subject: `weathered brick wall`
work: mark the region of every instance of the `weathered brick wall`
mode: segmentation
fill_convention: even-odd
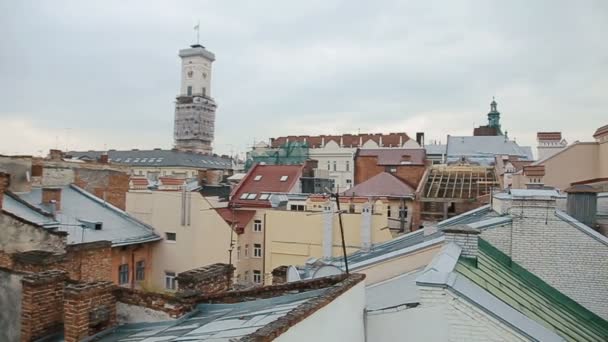
[[[0,156],[0,169],[11,175],[11,180],[9,189],[14,192],[27,192],[31,190],[31,184],[27,178],[27,173],[31,171],[32,165],[32,156]]]
[[[449,341],[527,341],[529,340],[525,337],[462,298],[456,296],[448,290],[436,287],[419,287],[421,309],[428,307],[441,306],[444,310],[444,314],[442,318],[446,320]]]
[[[503,225],[484,229],[480,235],[480,237],[509,256],[511,256],[511,223]]]
[[[70,279],[78,281],[90,282],[99,281],[112,281],[112,253],[110,241],[99,241],[97,242],[69,245],[66,247],[66,261],[62,269],[68,272]]]
[[[287,274],[288,266],[283,265],[283,266],[276,267],[272,272],[272,284],[282,284],[287,282]]]
[[[40,273],[27,275],[22,278],[21,328],[21,341],[32,341],[45,336],[51,333],[61,330],[63,319],[63,308],[65,273],[61,271],[48,271]]]
[[[194,308],[194,302],[180,299],[182,298],[172,294],[157,293],[119,287],[113,291],[118,302],[147,308],[157,311],[165,312],[174,318],[180,317]]]
[[[358,156],[355,160],[355,174],[354,179],[355,185],[359,184],[367,180],[380,173],[387,171],[387,166],[381,165],[377,165],[377,156]],[[417,186],[423,176],[427,166],[419,165],[397,165],[390,167],[398,170],[392,174],[404,180],[413,186]]]
[[[63,308],[65,315],[64,326],[65,342],[76,342],[116,325],[116,299],[113,293],[114,285],[110,282],[94,282],[90,283],[69,284],[65,288],[65,299],[63,303]]]
[[[123,172],[112,170],[83,169],[75,169],[75,178],[74,183],[78,186],[92,193],[96,196],[102,199],[121,209],[125,210],[126,206],[126,194],[129,189],[129,175],[125,172]]]
[[[8,188],[10,183],[10,174],[6,173],[0,171],[0,209],[2,208],[4,196],[5,191],[9,189]]]
[[[7,212],[0,211],[0,250],[6,253],[12,253],[33,250],[41,250],[61,253],[64,249],[66,244],[65,240],[67,233],[61,232],[52,232],[34,225]]]
[[[179,285],[179,291],[184,293],[191,292],[210,294],[220,292],[224,292],[228,290],[232,287],[232,279],[235,268],[229,264],[216,263],[210,265],[180,273],[176,278]]]
[[[471,258],[476,258],[478,253],[478,236],[480,232],[478,230],[467,228],[453,227],[448,228],[450,229],[444,229],[445,242],[453,242],[462,248],[461,256]]]
[[[44,165],[42,172],[41,186],[65,186],[70,184],[74,182],[74,170],[68,167],[56,166]]]

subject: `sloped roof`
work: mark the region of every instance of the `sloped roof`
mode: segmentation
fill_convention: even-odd
[[[121,151],[111,150],[107,152],[110,162],[120,164],[143,167],[183,167],[213,169],[232,169],[232,161],[229,159],[190,152],[186,152],[175,150],[167,150],[155,149],[153,150],[125,150]],[[101,154],[106,153],[106,151],[71,151],[66,154],[78,159],[97,160]]]
[[[107,240],[112,242],[112,246],[118,246],[155,241],[162,239],[154,232],[153,228],[139,221],[122,210],[117,208],[74,185],[61,187],[61,210],[56,213],[56,219],[59,223],[58,230],[68,232],[67,244],[101,241]],[[21,199],[45,212],[49,212],[49,208],[41,203],[42,193],[42,188],[34,188],[30,192],[17,194]],[[85,229],[81,227],[86,222],[102,222],[102,229],[98,230],[92,229]]]
[[[461,256],[456,267],[456,271],[518,311],[568,340],[575,341],[587,340],[596,341],[608,341],[608,322],[596,315],[546,283],[514,262],[506,255],[482,239],[479,239],[479,252],[476,264]]]
[[[377,165],[425,165],[426,151],[423,149],[363,149],[359,151],[357,156],[363,157],[376,156],[377,158]]]
[[[253,210],[242,210],[227,208],[217,208],[216,210],[225,221],[230,225],[235,224],[235,228],[243,229],[252,219],[256,212]]]
[[[516,156],[532,160],[533,158],[531,148],[526,146],[520,146],[514,141],[510,140],[504,136],[448,136],[447,147],[447,155],[450,157],[490,157],[493,159],[495,155],[505,155]]]
[[[270,207],[270,203],[267,199],[260,199],[262,193],[289,193],[299,181],[303,169],[303,165],[265,165],[257,164],[250,169],[246,176],[237,186],[233,191],[231,201],[236,204],[247,207]]]
[[[380,144],[381,137],[383,146],[400,146],[399,143],[403,144],[411,138],[405,133],[398,133],[380,134],[362,133],[354,135],[352,134],[311,136],[306,135],[302,136],[286,136],[274,138],[271,139],[271,147],[278,147],[287,143],[288,142],[306,142],[310,148],[316,148],[323,147],[323,141],[326,145],[329,141],[335,141],[338,145],[342,141],[343,147],[360,147],[370,140],[372,140],[378,144]]]
[[[562,140],[562,136],[561,132],[538,132],[537,135],[537,139],[540,140],[556,141],[560,141]]]
[[[32,205],[22,199],[18,196],[10,192],[6,192],[5,195],[2,209],[16,216],[44,227],[56,227],[59,223],[48,213],[35,206]]]
[[[594,138],[597,138],[605,134],[608,134],[608,124],[597,129],[593,135]]]
[[[165,185],[181,186],[184,185],[185,181],[183,178],[165,177],[159,177],[159,180],[160,184]]]
[[[382,172],[344,192],[344,196],[358,196],[381,197],[383,196],[388,197],[404,197],[413,196],[415,193],[415,189],[402,180],[391,174],[386,172]]]

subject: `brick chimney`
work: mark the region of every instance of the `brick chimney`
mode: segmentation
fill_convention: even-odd
[[[53,210],[57,211],[61,210],[61,199],[62,189],[57,187],[43,187],[42,190],[42,204],[49,205],[49,206],[54,205]]]
[[[113,293],[114,286],[111,282],[105,281],[71,284],[65,286],[63,307],[64,315],[64,337],[66,342],[78,342],[85,338],[93,335],[116,325],[117,320],[116,315],[116,299]]]
[[[185,293],[190,293],[192,292],[208,294],[228,291],[232,286],[232,279],[235,268],[233,265],[220,263],[216,263],[210,265],[179,273],[176,279],[179,285],[180,292]]]
[[[480,233],[480,230],[470,227],[466,225],[455,225],[457,226],[450,227],[443,230],[446,242],[453,242],[460,246],[462,249],[461,255],[464,257],[473,258],[477,258],[478,252],[478,237]]]
[[[100,156],[98,160],[99,163],[104,164],[108,164],[109,162],[109,157],[107,152],[103,152]]]
[[[53,161],[60,161],[63,159],[64,155],[64,154],[61,150],[55,149],[51,149],[49,153],[49,159]]]
[[[10,175],[7,173],[0,171],[0,210],[3,206],[3,204],[4,192],[8,189],[10,182]]]
[[[65,272],[56,270],[42,272],[29,274],[23,277],[21,281],[22,285],[21,308],[21,341],[33,341],[46,336],[50,334],[61,330],[61,326],[63,319],[63,309],[64,287],[65,281],[67,277]]]

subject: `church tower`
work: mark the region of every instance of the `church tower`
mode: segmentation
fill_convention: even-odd
[[[495,100],[493,99],[491,103],[491,109],[489,113],[488,114],[488,126],[495,129],[498,134],[498,135],[502,135],[500,121],[500,112],[497,111],[497,104]]]
[[[174,131],[175,148],[182,151],[188,151],[205,154],[212,154],[212,144],[214,137],[216,103],[211,96],[211,86],[212,64],[215,59],[215,55],[200,44],[194,44],[190,48],[179,50],[179,56],[182,60],[181,71],[181,88],[176,100]]]

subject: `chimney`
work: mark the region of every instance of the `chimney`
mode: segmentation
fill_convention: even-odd
[[[2,209],[3,205],[4,192],[8,189],[10,182],[10,175],[7,173],[0,171],[0,209]]]
[[[61,150],[55,149],[50,149],[49,155],[49,159],[53,161],[61,161],[63,158],[64,154]]]
[[[61,199],[62,189],[57,187],[43,187],[42,190],[42,204],[52,206],[53,212],[61,210]]]
[[[225,292],[232,288],[232,280],[235,268],[232,264],[215,263],[210,265],[179,273],[176,279],[179,285],[179,292],[182,294],[209,294]]]
[[[600,191],[588,185],[575,185],[565,190],[567,194],[567,214],[571,216],[577,220],[594,229],[596,229],[597,219],[596,220],[597,210],[597,195]]]
[[[417,132],[416,135],[416,140],[418,144],[420,147],[424,147],[424,132]]]
[[[109,157],[107,152],[103,152],[100,156],[98,160],[99,163],[104,164],[108,164],[109,162]]]
[[[96,282],[71,284],[65,286],[64,296],[65,300],[63,305],[64,317],[64,337],[66,342],[77,342],[116,325],[117,320],[116,316],[116,299],[113,293],[114,286],[111,282],[105,281],[100,281]]]
[[[287,275],[289,266],[283,265],[275,268],[272,272],[272,284],[274,285],[287,283]]]
[[[478,237],[480,233],[480,230],[470,227],[466,225],[457,225],[443,230],[446,242],[454,242],[462,248],[461,256],[469,258],[477,258],[478,252]]]
[[[332,210],[331,202],[330,202],[324,206],[325,208],[322,216],[323,224],[323,240],[322,244],[323,252],[323,259],[327,260],[332,258],[333,252],[333,226],[334,218]]]
[[[365,252],[370,251],[371,247],[371,221],[372,217],[371,214],[371,210],[373,203],[368,202],[363,205],[361,216],[361,250]]]
[[[314,177],[314,170],[319,168],[318,167],[318,160],[308,159],[304,162],[304,167],[302,173],[302,177]]]

